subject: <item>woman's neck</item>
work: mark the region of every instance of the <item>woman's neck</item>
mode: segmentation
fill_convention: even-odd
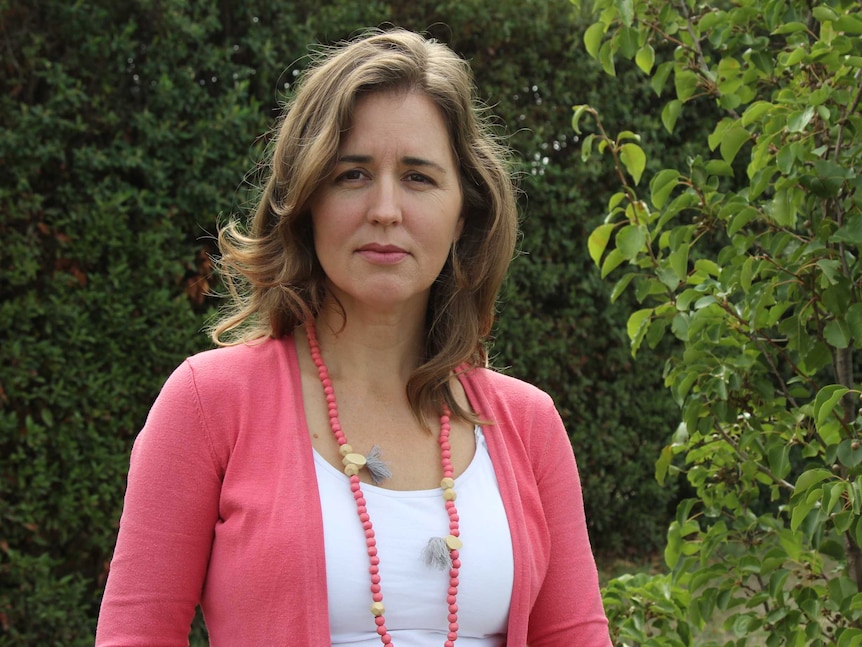
[[[425,343],[424,317],[388,317],[377,314],[370,317],[354,312],[345,316],[334,307],[326,307],[321,312],[316,323],[317,336],[331,375],[336,380],[349,374],[351,381],[358,380],[386,389],[388,385],[403,388],[411,374],[421,362]]]

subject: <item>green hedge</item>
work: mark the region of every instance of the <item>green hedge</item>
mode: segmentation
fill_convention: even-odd
[[[246,207],[254,190],[243,178],[258,159],[278,105],[312,43],[332,41],[385,21],[430,31],[472,60],[481,92],[508,128],[509,140],[521,157],[525,236],[502,300],[494,362],[550,390],[567,420],[580,461],[594,546],[602,553],[648,550],[659,545],[674,492],[656,487],[652,464],[677,415],[654,375],[631,363],[624,332],[624,311],[609,305],[605,287],[586,259],[585,234],[594,224],[585,215],[603,212],[599,197],[613,179],[581,165],[570,127],[571,104],[589,102],[643,133],[660,135],[649,92],[633,74],[624,94],[611,94],[579,44],[579,20],[566,0],[479,2],[378,3],[287,1],[231,3],[199,0],[69,2],[0,0],[5,54],[0,71],[0,581],[0,645],[91,645],[100,594],[115,538],[131,444],[162,382],[184,356],[209,346],[200,330],[215,304],[203,295],[211,282],[207,254],[214,251],[211,235],[220,216]],[[663,362],[656,352],[637,361]]]

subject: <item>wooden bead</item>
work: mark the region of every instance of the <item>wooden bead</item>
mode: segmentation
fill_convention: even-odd
[[[346,444],[341,445],[339,449],[340,452],[343,457],[348,455],[349,454],[353,453],[353,449],[351,445],[348,443],[344,443]]]
[[[441,480],[440,487],[443,489],[453,489],[455,484],[453,479],[449,477],[446,477]]]
[[[370,609],[372,614],[377,617],[382,616],[385,612],[385,608],[382,602],[372,602]]]
[[[463,547],[463,543],[459,538],[455,536],[450,534],[445,537],[445,542],[447,546],[451,550],[459,550]]]
[[[457,497],[456,491],[452,488],[446,488],[443,493],[443,498],[447,501],[455,501]]]
[[[360,468],[356,465],[352,463],[348,463],[344,469],[344,473],[348,476],[354,476],[358,474]]]
[[[342,462],[346,465],[353,464],[359,467],[363,467],[366,463],[366,457],[361,454],[357,453],[350,453],[345,455]]]

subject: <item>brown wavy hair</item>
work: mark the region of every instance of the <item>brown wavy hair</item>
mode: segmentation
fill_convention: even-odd
[[[382,91],[420,92],[438,105],[448,129],[463,192],[463,230],[431,291],[428,308],[425,353],[407,384],[407,397],[417,419],[427,426],[428,414],[438,410],[442,400],[458,419],[475,420],[455,402],[448,379],[455,370],[485,365],[488,360],[485,345],[494,323],[496,298],[513,255],[517,233],[515,189],[506,148],[494,136],[477,101],[470,65],[445,45],[408,31],[399,29],[369,34],[327,50],[306,70],[277,127],[262,193],[248,227],[234,217],[220,229],[218,239],[222,255],[218,264],[232,300],[212,326],[211,335],[216,344],[229,345],[290,334],[298,326],[316,317],[325,298],[325,277],[314,250],[309,201],[333,169],[342,135],[349,129],[355,104],[361,94]]]

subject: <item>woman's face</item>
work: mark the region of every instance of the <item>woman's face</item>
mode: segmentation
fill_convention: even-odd
[[[370,308],[381,314],[415,308],[425,312],[431,285],[439,274],[462,227],[462,195],[458,173],[447,129],[437,106],[425,95],[417,93],[378,92],[358,98],[351,127],[342,138],[334,170],[317,191],[310,202],[316,254],[327,277],[327,287],[348,311],[354,308]]]

